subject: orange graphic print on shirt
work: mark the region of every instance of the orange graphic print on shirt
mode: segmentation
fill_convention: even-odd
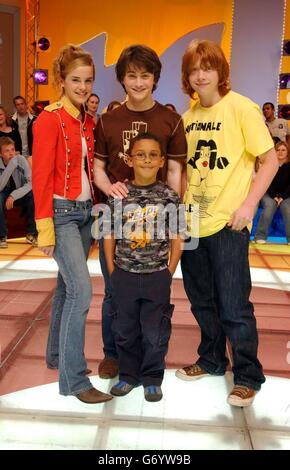
[[[128,238],[133,242],[129,245],[131,249],[134,250],[138,248],[145,248],[147,244],[151,242],[154,231],[154,221],[157,217],[158,213],[158,207],[156,206],[149,205],[142,208],[140,207],[128,212],[126,224],[130,224],[128,226],[129,227]]]

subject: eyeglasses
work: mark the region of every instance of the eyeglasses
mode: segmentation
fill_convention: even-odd
[[[143,161],[148,157],[153,161],[154,161],[158,160],[161,156],[160,153],[156,152],[153,151],[148,153],[142,152],[141,151],[131,155],[134,157],[138,160]]]

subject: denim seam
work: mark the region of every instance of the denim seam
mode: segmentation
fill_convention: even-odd
[[[57,309],[53,303],[53,311],[59,312],[58,313],[58,315],[53,319],[51,316],[51,322],[53,322],[54,329],[53,327],[52,332],[52,338],[56,338],[55,332],[53,331],[57,330],[55,327],[55,321],[60,315],[58,306],[61,304],[65,305],[64,304],[61,299],[58,299],[57,305],[56,303]],[[55,344],[52,344],[52,341],[50,340],[48,345],[49,349],[49,351],[50,357],[53,353],[54,355],[54,350]],[[58,356],[59,354],[59,337],[58,339]],[[61,324],[61,321],[60,322]]]

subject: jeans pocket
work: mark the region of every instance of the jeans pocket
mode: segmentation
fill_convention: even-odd
[[[173,304],[169,304],[165,310],[164,311],[161,318],[159,334],[159,346],[163,346],[167,345],[171,335],[172,326],[171,325],[171,320],[174,309],[175,306]]]
[[[247,227],[245,227],[241,230],[235,230],[230,227],[226,225],[224,228],[234,234],[236,234],[243,237],[249,237],[249,231]]]

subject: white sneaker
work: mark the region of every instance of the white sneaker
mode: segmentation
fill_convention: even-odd
[[[254,241],[258,244],[266,244],[267,243],[266,240],[262,239],[259,239]]]

